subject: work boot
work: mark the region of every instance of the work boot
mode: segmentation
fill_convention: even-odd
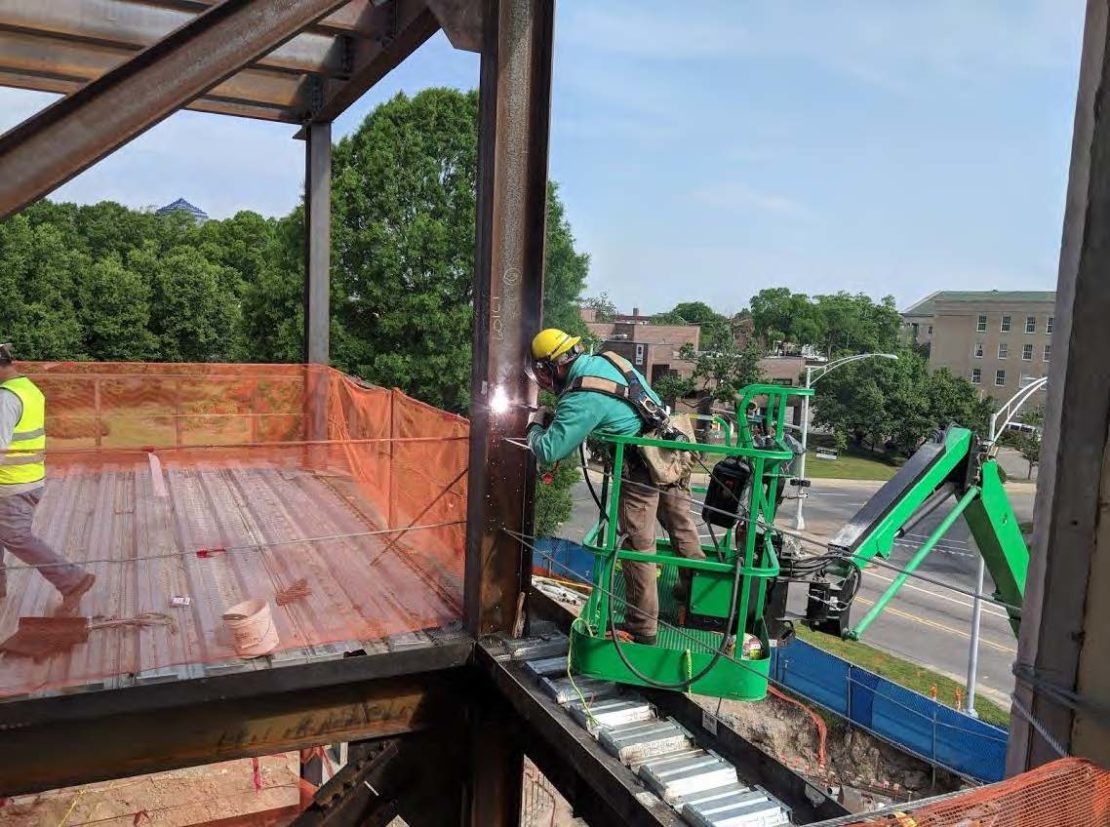
[[[692,575],[682,572],[676,580],[672,588],[672,596],[678,602],[684,604],[689,600]]]
[[[65,616],[75,614],[82,598],[93,586],[96,580],[96,576],[87,572],[74,587],[63,593],[63,600],[55,612],[55,616]]]
[[[657,634],[647,635],[630,630],[624,622],[617,625],[618,639],[624,642],[630,642],[645,645],[655,645],[657,640]]]

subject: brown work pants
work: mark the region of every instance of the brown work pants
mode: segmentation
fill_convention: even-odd
[[[704,559],[696,524],[691,513],[691,494],[688,482],[662,487],[653,484],[648,469],[639,463],[625,465],[625,479],[622,483],[618,516],[619,532],[626,536],[623,548],[650,553],[655,551],[656,534],[655,525],[657,519],[662,524],[678,554],[691,559]],[[626,585],[626,629],[635,636],[654,636],[657,631],[659,607],[657,568],[655,564],[625,560],[621,563]]]

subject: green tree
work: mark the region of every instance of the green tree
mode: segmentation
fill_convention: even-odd
[[[731,321],[715,311],[702,301],[678,303],[672,310],[653,316],[652,324],[674,324],[697,325],[700,329],[700,349],[714,351],[727,350],[735,340],[735,335]]]
[[[837,354],[872,352],[891,352],[898,347],[901,318],[895,306],[893,297],[887,296],[878,304],[865,294],[852,294],[842,291],[835,294],[817,296],[815,300],[817,316],[820,320],[818,327],[823,328],[823,348],[828,359]],[[820,344],[812,340],[806,344]]]
[[[980,399],[973,385],[943,368],[930,374],[924,360],[909,348],[898,352],[898,361],[870,359],[842,366],[823,377],[815,387],[814,420],[816,424],[847,435],[857,444],[877,448],[890,444],[893,449],[904,455],[912,454],[923,440],[933,431],[954,423],[984,434],[993,403],[989,398]]]
[[[764,288],[750,299],[750,311],[756,335],[763,339],[769,346],[778,341],[794,341],[796,333],[795,327],[799,319],[811,314],[808,298],[803,294],[795,294],[786,287]],[[811,341],[803,341],[798,344],[811,344]]]
[[[460,412],[468,406],[474,251],[477,93],[431,88],[410,99],[402,94],[373,110],[355,132],[339,141],[333,155],[333,315],[340,325],[333,343],[333,361],[343,369],[379,385],[400,387],[433,405]]]
[[[581,300],[581,305],[586,308],[594,310],[596,315],[596,320],[600,322],[609,322],[613,320],[617,314],[617,309],[607,293],[603,292],[596,296],[586,297]]]
[[[901,318],[896,309],[893,297],[887,296],[877,303],[865,294],[851,294],[844,292],[810,297],[802,293],[793,293],[787,288],[766,288],[751,299],[751,312],[756,334],[769,344],[778,341],[819,348],[829,359],[842,354],[869,352],[890,352],[898,347]]]
[[[565,209],[558,196],[558,186],[552,182],[548,187],[543,310],[544,327],[557,327],[580,336],[588,332],[579,312],[579,299],[584,288],[589,269],[589,255],[575,250],[574,237],[565,214]]]
[[[304,214],[302,206],[298,206],[287,216],[277,221],[273,227],[269,247],[254,280],[247,283],[243,291],[241,323],[244,359],[255,362],[298,362],[303,360],[304,322]],[[338,340],[341,334],[340,323],[333,315],[331,322],[332,338]],[[332,303],[341,295],[338,287],[332,285]]]
[[[229,361],[233,358],[232,345],[240,321],[238,304],[226,285],[228,280],[220,265],[210,262],[196,247],[177,247],[160,257],[152,246],[148,245],[133,252],[128,265],[143,275],[151,286],[150,329],[158,344],[158,357],[163,360],[200,362]]]
[[[697,386],[718,401],[732,401],[744,386],[758,382],[763,378],[759,363],[764,353],[753,340],[741,349],[730,343],[718,351],[694,351],[691,346],[685,345],[680,351],[680,358],[694,365],[693,380]]]
[[[693,377],[684,377],[675,372],[671,371],[652,383],[652,388],[665,404],[669,405],[673,408],[679,399],[687,397],[694,393],[697,389],[697,383]]]
[[[89,258],[73,245],[62,228],[37,220],[35,215],[18,214],[0,225],[0,288],[5,299],[0,304],[0,326],[4,341],[12,342],[18,355],[25,359],[87,359],[82,346],[82,332],[73,299],[77,286],[89,265]]]
[[[84,344],[83,350],[91,359],[106,361],[142,361],[156,354],[158,343],[149,329],[150,315],[150,287],[139,274],[125,267],[114,252],[95,262],[87,271],[79,286],[79,318],[83,331]]]

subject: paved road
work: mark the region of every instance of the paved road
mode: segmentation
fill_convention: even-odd
[[[865,642],[964,681],[966,674],[972,601],[968,596],[912,577],[864,635]],[[1003,609],[986,603],[982,617],[979,678],[981,692],[1005,705],[1012,687],[1011,664],[1016,652],[1016,641]],[[808,533],[832,537],[882,484],[841,480],[815,480],[805,509]],[[959,520],[918,570],[926,576],[973,591],[976,585],[978,553],[964,520]],[[874,566],[868,568],[853,609],[853,620],[861,619],[897,573]],[[583,482],[575,488],[575,514],[560,530],[561,535],[579,541],[596,519],[596,509]],[[944,510],[929,518],[896,547],[889,562],[904,565],[944,515]],[[1034,489],[1032,485],[1008,485],[1011,502],[1020,521],[1032,520]],[[799,585],[789,604],[792,611],[802,613],[805,607],[805,588]],[[783,525],[793,526],[794,502],[787,499],[780,510]],[[990,594],[994,587],[988,574],[983,592]]]

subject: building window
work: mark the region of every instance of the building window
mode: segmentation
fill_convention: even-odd
[[[976,385],[981,384],[982,373],[980,368],[973,368],[971,372],[971,382]]]
[[[1004,386],[1006,383],[1006,372],[1003,368],[996,371],[995,376],[995,386]]]
[[[1033,344],[1024,344],[1022,351],[1022,361],[1031,361],[1033,357]]]
[[[1050,362],[1052,344],[1045,344],[1043,351],[1043,362]]]
[[[975,358],[983,358],[984,354],[984,346],[982,342],[977,342],[975,346],[974,355]]]
[[[1012,317],[1009,315],[1003,315],[1001,319],[1000,331],[1005,333],[1011,331],[1011,323]]]
[[[1054,316],[1048,316],[1046,324],[1046,333],[1050,334],[1053,332],[1054,324]]]
[[[1030,374],[1021,373],[1019,388],[1025,388],[1030,384],[1037,381],[1038,377],[1035,377]]]
[[[641,365],[644,363],[645,347],[643,344],[637,344],[635,351],[635,364]]]
[[[1036,316],[1026,316],[1025,332],[1028,334],[1032,334],[1036,332]]]
[[[933,334],[933,325],[929,325],[928,328],[928,334],[931,335]]]
[[[1004,359],[1008,358],[1008,343],[999,343],[997,353],[998,359]]]
[[[977,332],[985,332],[987,329],[987,316],[982,314],[978,316],[977,325]]]

